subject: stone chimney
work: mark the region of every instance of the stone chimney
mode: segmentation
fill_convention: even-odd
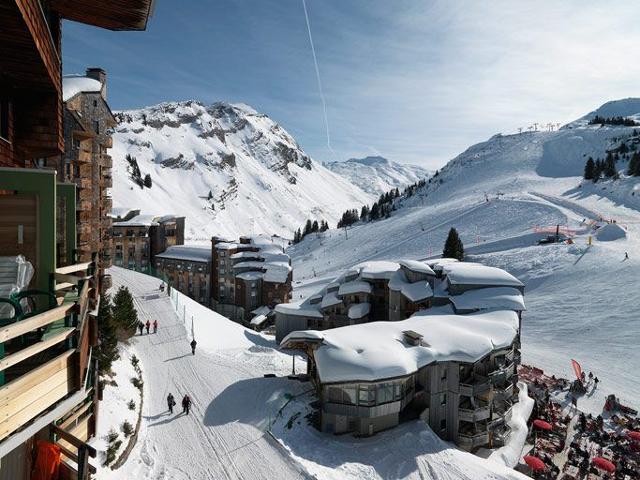
[[[106,82],[106,78],[107,74],[102,68],[96,67],[91,67],[86,69],[86,76],[93,79],[98,80],[102,84],[101,95],[106,102],[107,91]]]

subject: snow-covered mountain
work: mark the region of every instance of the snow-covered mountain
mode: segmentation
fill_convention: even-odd
[[[640,355],[634,350],[635,338],[640,338],[640,309],[636,297],[640,257],[632,252],[640,252],[640,177],[627,177],[628,156],[640,148],[640,127],[588,125],[586,121],[572,123],[557,131],[499,135],[471,147],[453,159],[411,196],[398,199],[390,218],[354,225],[346,231],[330,230],[321,234],[308,236],[287,251],[292,256],[296,286],[294,298],[315,293],[323,278],[327,281],[354,265],[369,260],[421,259],[441,254],[449,228],[456,227],[467,252],[476,261],[505,269],[524,281],[528,311],[523,320],[523,362],[535,364],[553,373],[571,377],[571,357],[583,362],[583,367],[606,374],[607,388],[598,389],[592,396],[579,399],[584,409],[600,412],[607,393],[614,393],[636,408],[640,407],[640,388],[632,373],[640,370]],[[620,179],[603,179],[596,183],[581,179],[587,157],[604,158],[608,151],[618,151],[623,142],[629,154],[621,154],[616,164]],[[607,103],[591,115],[636,117],[640,112],[640,101],[636,98]],[[627,235],[613,242],[596,235],[596,227],[604,225],[603,219],[615,219]],[[572,236],[573,244],[538,245],[536,241],[554,231],[558,223]],[[615,366],[624,357],[628,368],[621,370]]]
[[[379,195],[395,188],[401,189],[422,179],[429,177],[433,172],[415,165],[397,163],[380,156],[370,156],[363,158],[354,158],[344,161],[326,162],[324,166],[347,179],[368,193]]]
[[[186,216],[186,237],[190,240],[205,240],[214,235],[231,236],[254,233],[275,234],[287,237],[307,219],[325,219],[334,225],[345,208],[358,208],[374,198],[310,158],[282,127],[265,115],[244,104],[215,103],[209,106],[193,101],[160,104],[142,109],[118,112],[119,124],[114,131],[112,152],[114,176],[113,196],[115,207],[139,208],[144,213],[172,213]],[[152,187],[141,187],[142,180],[149,173]],[[136,159],[137,168],[125,159],[127,153]]]

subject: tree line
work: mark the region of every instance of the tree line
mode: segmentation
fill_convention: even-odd
[[[293,242],[294,244],[298,243],[307,235],[311,233],[323,232],[329,229],[329,225],[325,220],[321,220],[320,223],[316,220],[312,221],[308,218],[303,229],[298,228],[294,234]]]
[[[148,172],[143,178],[136,158],[130,155],[131,154],[126,154],[125,158],[129,165],[129,170],[131,178],[140,188],[145,188],[143,187],[152,188],[152,179],[150,174]]]
[[[640,124],[632,119],[623,116],[607,117],[597,115],[588,122],[591,125],[603,125],[626,126],[636,126],[640,125]]]

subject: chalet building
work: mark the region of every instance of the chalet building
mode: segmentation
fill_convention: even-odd
[[[292,271],[290,258],[280,246],[274,244],[268,239],[257,237],[241,237],[237,243],[214,237],[212,241],[211,300],[211,307],[218,312],[236,321],[249,323],[255,310],[265,305],[271,309],[276,305],[289,302],[292,290]],[[266,313],[261,310],[260,314]]]
[[[106,168],[99,145],[108,148],[109,140],[97,133],[90,117],[74,125],[74,114],[98,114],[84,109],[81,97],[64,99],[61,72],[61,21],[66,19],[113,30],[145,30],[154,0],[106,0],[99,3],[80,0],[7,0],[0,4],[0,263],[3,267],[0,276],[0,321],[2,328],[0,343],[0,480],[25,480],[45,473],[34,469],[43,455],[61,459],[58,476],[62,480],[88,479],[95,469],[88,460],[97,453],[87,442],[96,432],[99,391],[93,348],[97,345],[98,321],[97,315],[104,248],[98,236],[88,236],[83,224],[102,225],[98,230],[108,228],[101,222],[110,205],[104,193],[89,188],[89,181],[94,181],[94,165]],[[91,148],[91,170],[79,166],[89,162],[86,154],[77,160],[65,151],[75,143],[79,150]],[[96,209],[86,209],[82,203],[88,196],[104,203]],[[79,167],[77,171],[60,169],[63,157]],[[99,130],[110,121],[107,114]],[[98,101],[97,109],[106,106]]]
[[[308,359],[308,373],[316,387],[320,404],[320,428],[325,432],[369,435],[394,426],[404,419],[421,418],[443,439],[455,441],[462,449],[473,450],[482,446],[499,446],[505,443],[510,434],[508,423],[516,397],[517,366],[520,361],[520,334],[522,313],[525,309],[522,283],[504,270],[473,263],[462,263],[443,259],[428,263],[408,260],[399,262],[367,262],[347,272],[316,294],[301,302],[276,306],[276,336],[284,349],[304,350]],[[495,327],[487,330],[488,319]],[[340,349],[359,354],[340,353]]]
[[[155,263],[156,255],[175,245],[184,245],[184,238],[185,218],[172,215],[154,215],[140,214],[138,210],[130,210],[122,217],[118,217],[112,222],[111,234],[113,249],[113,264],[119,266],[143,272],[150,272]]]
[[[465,450],[471,451],[481,447],[497,448],[507,442],[511,433],[508,425],[517,397],[516,385],[519,360],[519,320],[516,312],[505,310],[491,311],[468,315],[430,314],[425,310],[406,320],[353,325],[322,331],[309,330],[292,332],[280,343],[283,349],[304,351],[308,358],[307,373],[315,386],[320,406],[320,429],[331,434],[352,433],[358,436],[368,436],[397,425],[403,420],[422,419],[443,439],[452,441]]]
[[[155,255],[155,267],[157,274],[174,288],[201,304],[208,306],[210,301],[211,293],[211,277],[212,253],[211,248],[180,245],[169,246],[164,252]]]
[[[429,263],[411,260],[406,260],[399,262],[367,262],[350,270],[316,294],[303,301],[277,305],[275,309],[276,338],[279,342],[292,331],[311,329],[321,330],[374,321],[398,321],[406,319],[418,312],[436,307],[446,307],[453,313],[469,313],[492,309],[506,309],[516,311],[520,317],[524,307],[523,293],[524,285],[509,273],[497,268],[469,262],[459,262],[448,259],[441,259]]]
[[[106,150],[112,146],[110,131],[117,123],[106,100],[106,73],[101,68],[88,68],[85,76],[67,76],[62,79],[64,105],[63,110],[65,153],[56,160],[48,160],[47,165],[56,169],[59,181],[76,184],[76,212],[78,260],[82,262],[90,260],[92,252],[98,252],[100,259],[99,276],[104,277],[101,283],[102,288],[106,290],[111,286],[110,276],[104,276],[104,270],[112,265],[111,257],[110,218],[111,203],[110,190],[112,186],[112,160]],[[64,249],[60,249],[59,255],[63,254]]]

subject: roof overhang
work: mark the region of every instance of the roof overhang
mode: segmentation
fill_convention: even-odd
[[[51,8],[59,13],[62,18],[115,31],[141,31],[146,29],[148,20],[153,11],[154,0],[51,0]]]

